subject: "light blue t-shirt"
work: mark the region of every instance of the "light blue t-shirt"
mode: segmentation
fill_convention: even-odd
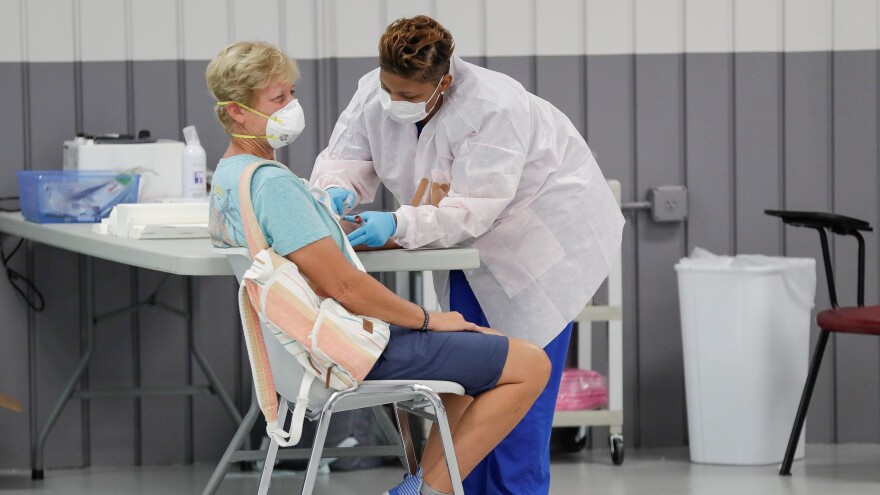
[[[340,229],[335,225],[335,221],[295,174],[288,169],[265,164],[256,171],[251,181],[251,196],[256,216],[268,243],[277,254],[284,256],[318,240],[331,236],[347,258]],[[239,180],[244,170],[251,164],[262,159],[252,155],[236,155],[219,161],[212,180],[209,227],[213,245],[220,248],[247,247],[241,219],[239,200]]]

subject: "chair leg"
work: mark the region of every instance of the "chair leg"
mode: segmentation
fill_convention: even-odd
[[[271,483],[271,476],[273,472],[276,458],[279,446],[276,440],[271,439],[263,469],[260,483],[258,491],[258,495],[267,495]],[[286,422],[288,410],[287,401],[282,398],[279,402],[278,421],[282,428]]]
[[[809,372],[790,437],[786,451],[779,474],[782,476],[787,476],[791,475],[791,468],[804,424],[807,412],[814,388],[818,375],[830,332],[826,330],[822,330],[819,337],[810,366]]]
[[[332,417],[333,397],[330,400],[325,406],[318,423],[315,437],[301,493],[303,495],[311,495],[314,487],[317,473],[320,467],[320,463],[325,442],[331,418]]]
[[[410,428],[406,412],[398,408],[396,404],[394,408],[403,448],[403,455],[401,459],[405,469],[411,474],[415,474],[418,469],[418,460],[415,451]]]
[[[256,398],[256,393],[252,397],[251,406],[242,421],[239,427],[234,435],[204,490],[202,495],[213,495],[217,490],[222,482],[229,467],[231,456],[241,447],[246,443],[248,435],[256,421],[260,411],[259,405]]]
[[[453,441],[451,430],[449,426],[445,408],[441,400],[438,395],[428,388],[415,384],[414,389],[422,393],[432,404],[435,410],[435,414],[439,430],[444,453],[453,489],[453,495],[464,495],[464,491],[458,466]]]
[[[388,441],[393,445],[401,445],[401,455],[398,456],[405,469],[409,470],[408,456],[405,443],[399,431],[391,420],[386,410],[383,406],[373,406],[372,409],[374,414]]]

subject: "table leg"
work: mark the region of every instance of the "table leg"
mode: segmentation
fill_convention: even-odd
[[[94,304],[93,259],[87,256],[80,256],[80,309],[82,313],[80,319],[82,345],[80,359],[73,373],[49,416],[48,420],[34,443],[32,453],[32,479],[36,480],[43,479],[44,475],[43,464],[43,451],[45,442],[50,432],[73,393],[77,383],[87,367],[94,348],[94,316],[93,312]]]

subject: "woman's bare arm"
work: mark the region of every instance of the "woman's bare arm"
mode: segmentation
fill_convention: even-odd
[[[287,256],[311,282],[317,286],[319,292],[334,299],[351,312],[376,318],[386,322],[408,328],[421,328],[424,320],[424,314],[419,306],[401,298],[370,276],[358,270],[349,263],[332,238],[326,237],[295,251]],[[431,313],[429,329],[437,331],[479,330],[475,324],[467,322],[457,311],[456,312]]]

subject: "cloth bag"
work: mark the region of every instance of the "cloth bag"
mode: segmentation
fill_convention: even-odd
[[[312,382],[318,378],[326,388],[341,390],[353,388],[365,378],[385,348],[390,337],[389,325],[379,320],[351,313],[331,298],[320,298],[294,263],[277,253],[268,245],[254,212],[250,193],[253,174],[261,166],[284,166],[276,162],[268,160],[250,164],[239,179],[239,198],[243,227],[253,264],[245,274],[239,289],[239,308],[258,401],[267,423],[266,432],[281,446],[296,445],[300,440]],[[260,324],[268,327],[281,344],[305,370],[293,411],[290,431],[285,431],[277,416],[277,395]],[[338,216],[330,206],[329,196],[322,190],[310,188],[310,192],[337,222],[349,256],[359,270],[365,271],[338,222]]]

